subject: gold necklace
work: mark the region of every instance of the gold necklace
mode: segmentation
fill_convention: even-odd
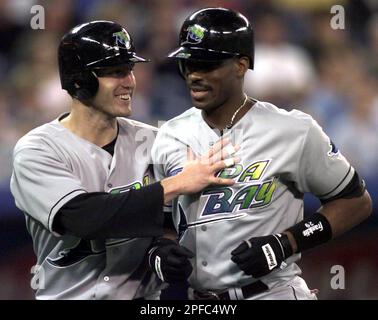
[[[245,94],[244,93],[245,98],[243,102],[234,113],[231,118],[231,120],[229,124],[225,126],[225,127],[222,131],[227,129],[228,130],[232,128],[234,120],[239,111],[244,107],[248,99],[248,96]]]

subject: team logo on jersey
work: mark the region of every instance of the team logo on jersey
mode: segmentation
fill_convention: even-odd
[[[126,30],[122,29],[121,31],[114,33],[113,32],[113,37],[115,37],[116,45],[120,47],[125,47],[126,49],[130,49],[131,47],[130,37]]]
[[[75,247],[63,250],[58,253],[58,257],[54,258],[47,258],[47,261],[52,265],[58,267],[67,267],[79,262],[90,256],[97,255],[105,253],[105,250],[100,250],[96,251],[92,248],[91,241],[81,239],[79,243]]]
[[[138,181],[132,183],[124,186],[121,186],[115,187],[109,190],[109,193],[113,194],[117,194],[127,192],[131,190],[137,190],[141,188],[150,184],[150,178],[148,174],[147,174],[143,177],[143,181],[142,182]]]
[[[236,211],[266,206],[270,204],[277,184],[277,178],[273,177],[269,179],[263,180],[264,173],[272,160],[263,160],[252,163],[245,168],[241,164],[237,164],[233,167],[222,170],[218,176],[222,178],[227,178],[234,179],[238,185],[238,183],[243,183],[247,186],[235,192],[235,190],[231,187],[223,187],[212,189],[206,189],[202,192],[202,196],[206,196],[207,200],[203,208],[201,215],[202,217],[217,214],[232,213]]]
[[[330,140],[329,145],[330,145],[330,149],[327,154],[327,155],[331,157],[339,155],[339,151],[335,144],[334,144],[332,140]]]
[[[182,43],[182,45],[187,43],[192,44],[197,44],[201,42],[204,37],[205,31],[206,29],[197,24],[190,26],[187,29],[187,36],[186,41]]]

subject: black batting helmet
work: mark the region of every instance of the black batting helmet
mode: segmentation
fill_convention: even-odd
[[[98,89],[98,80],[94,70],[108,67],[150,61],[136,55],[132,39],[126,29],[117,23],[109,21],[93,21],[75,27],[64,35],[60,43],[58,51],[59,69],[62,88],[68,91],[72,96],[82,100],[87,100],[93,97],[96,93]]]
[[[192,13],[184,22],[181,28],[180,35],[180,47],[167,56],[171,58],[182,59],[207,60],[221,60],[231,58],[235,56],[248,56],[250,63],[250,69],[253,69],[254,61],[254,46],[253,31],[248,19],[241,14],[232,10],[223,8],[205,8]]]

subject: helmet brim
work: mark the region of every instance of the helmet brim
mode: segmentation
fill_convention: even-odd
[[[198,47],[192,47],[188,48],[188,47],[181,46],[174,51],[168,54],[168,58],[181,59],[191,59],[196,60],[213,61],[224,60],[232,58],[239,54],[222,51],[217,51],[209,49],[206,49]]]
[[[95,68],[102,68],[128,64],[133,63],[149,62],[152,60],[138,56],[134,53],[130,54],[123,54],[119,53],[119,54],[107,57],[104,58],[97,61],[92,62],[86,65],[86,67],[90,69]]]

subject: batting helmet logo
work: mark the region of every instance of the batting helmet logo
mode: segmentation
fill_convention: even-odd
[[[116,39],[116,45],[119,46],[123,46],[127,49],[129,49],[131,48],[130,37],[126,31],[125,30],[121,30],[121,31],[114,33],[113,32],[113,37],[117,38]]]
[[[204,34],[206,29],[197,24],[190,26],[187,29],[187,38],[185,42],[181,44],[183,44],[187,43],[196,44],[200,43],[204,37]]]

